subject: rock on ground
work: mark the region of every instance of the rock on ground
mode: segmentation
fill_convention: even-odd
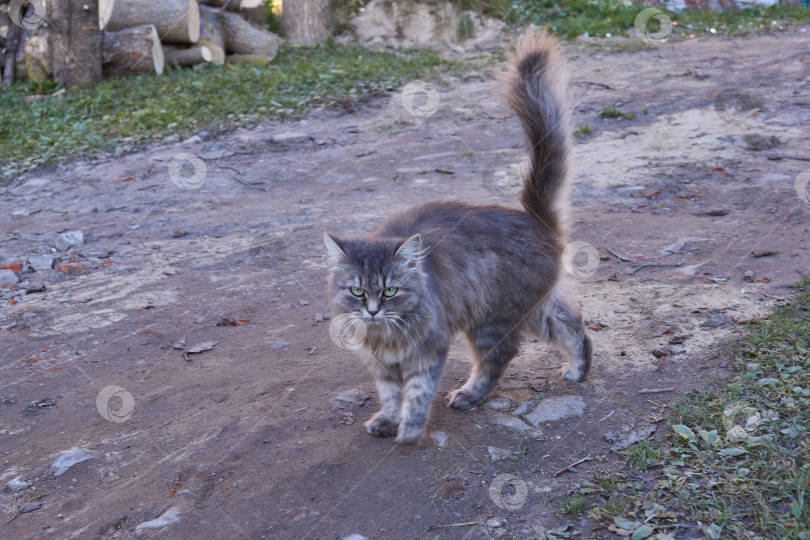
[[[147,530],[161,528],[181,521],[180,514],[180,509],[177,507],[172,507],[164,512],[164,513],[157,518],[140,524],[136,528],[136,534]]]
[[[534,410],[524,417],[536,428],[542,423],[573,417],[583,416],[586,406],[584,400],[579,396],[561,396],[543,399]]]
[[[73,448],[62,455],[49,466],[53,471],[53,475],[56,477],[63,475],[68,470],[75,465],[94,458],[96,457],[94,453],[87,449],[79,448]]]

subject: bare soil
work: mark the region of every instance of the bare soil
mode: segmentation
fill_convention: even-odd
[[[571,291],[580,299],[596,352],[590,379],[579,384],[559,380],[560,353],[528,341],[492,397],[509,397],[515,407],[527,399],[578,396],[585,402],[585,413],[522,431],[496,424],[511,415],[485,406],[468,412],[445,408],[446,395],[464,380],[470,365],[461,338],[453,346],[424,440],[409,448],[366,434],[362,425],[376,410],[377,402],[335,411],[329,400],[353,387],[376,399],[372,380],[350,351],[335,347],[319,314],[327,313],[323,230],[349,235],[369,231],[391,213],[421,202],[444,199],[516,205],[516,195],[492,189],[489,171],[520,161],[523,154],[521,129],[496,92],[494,71],[475,73],[442,87],[437,113],[425,119],[408,114],[397,95],[372,102],[355,113],[320,111],[299,122],[273,124],[122,155],[80,160],[17,179],[1,196],[0,264],[20,262],[52,247],[59,232],[82,230],[86,245],[51,255],[87,267],[20,274],[22,283],[4,290],[0,312],[0,482],[24,475],[33,486],[22,492],[0,491],[2,538],[340,538],[356,532],[373,539],[529,537],[531,529],[570,524],[586,538],[611,537],[588,521],[562,515],[559,500],[597,470],[609,470],[622,461],[603,434],[657,426],[657,438],[669,430],[659,407],[732,371],[717,346],[744,323],[765,315],[773,303],[789,301],[789,287],[810,269],[810,206],[797,195],[794,181],[810,162],[771,156],[810,157],[810,52],[806,33],[796,31],[758,37],[699,39],[631,53],[621,40],[606,47],[583,43],[567,48],[575,91],[575,122],[592,126],[593,133],[577,141],[570,240],[590,243],[603,258],[593,276],[570,278]],[[200,156],[208,171],[199,189],[182,189],[169,178],[169,162],[182,151]],[[97,408],[98,393],[110,385],[122,387],[134,399],[133,415],[121,423],[104,419]],[[497,506],[489,492],[493,479],[508,472],[526,485],[526,497],[514,512]],[[54,478],[48,465],[73,447],[89,449],[97,456]],[[174,507],[181,521],[137,534],[134,528]],[[215,340],[212,350],[186,356],[172,345],[181,339],[188,346]],[[602,119],[599,111],[611,103],[637,116],[633,119]],[[512,459],[491,461],[488,446],[522,451]],[[553,473],[590,454],[594,459],[556,477]],[[308,136],[274,143],[273,135],[296,131]],[[697,528],[686,526],[677,537],[700,537]],[[42,508],[18,515],[23,505],[39,501]],[[56,406],[25,406],[46,397]],[[670,392],[643,394],[640,390],[673,388]],[[236,325],[216,326],[225,316]]]

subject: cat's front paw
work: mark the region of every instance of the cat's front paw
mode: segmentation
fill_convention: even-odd
[[[584,380],[587,374],[586,370],[580,369],[581,370],[572,369],[568,363],[562,365],[562,378],[569,381],[576,382],[580,382]]]
[[[458,409],[467,410],[480,405],[483,399],[473,395],[462,389],[459,389],[452,392],[448,406]]]
[[[396,443],[407,444],[414,444],[422,437],[424,430],[424,425],[419,425],[404,423],[399,426],[398,433],[396,439]]]
[[[377,413],[374,417],[365,423],[366,428],[368,433],[380,437],[389,437],[397,435],[398,426],[396,422],[389,418],[382,416],[381,413]]]

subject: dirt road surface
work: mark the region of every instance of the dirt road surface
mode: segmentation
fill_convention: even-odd
[[[418,203],[446,199],[517,206],[508,170],[523,158],[520,127],[496,93],[495,70],[474,73],[440,87],[435,114],[409,114],[398,95],[374,101],[353,114],[321,110],[300,121],[196,138],[115,157],[78,161],[18,178],[1,195],[0,264],[23,263],[38,255],[53,256],[58,267],[19,272],[20,283],[4,286],[0,311],[0,481],[4,484],[22,475],[29,489],[0,492],[2,538],[342,538],[356,532],[372,539],[435,538],[527,538],[534,529],[569,524],[589,539],[612,535],[560,513],[560,499],[594,473],[622,461],[604,435],[668,430],[659,406],[732,371],[716,350],[722,339],[790,297],[789,286],[810,270],[808,173],[810,152],[810,35],[799,30],[760,37],[697,39],[629,53],[622,44],[569,46],[577,125],[589,125],[593,133],[577,140],[570,237],[582,251],[573,259],[570,287],[580,300],[596,351],[590,379],[580,384],[559,380],[560,354],[528,341],[488,403],[473,411],[446,409],[447,392],[459,386],[470,368],[464,342],[455,340],[424,440],[412,448],[367,435],[361,425],[378,407],[373,381],[351,352],[335,346],[328,334],[324,229],[347,236],[373,230],[386,215]],[[72,449],[87,450],[86,459],[57,477],[51,464]],[[332,398],[356,388],[369,398],[360,404],[333,408]],[[60,233],[82,231],[84,246],[55,251]],[[609,104],[636,117],[606,120],[599,113]],[[510,413],[525,401],[534,424]],[[701,537],[696,525],[685,524],[677,537]],[[595,458],[557,476],[553,473],[589,455]],[[204,342],[216,342],[209,351],[186,352]],[[640,390],[673,389],[652,395]]]

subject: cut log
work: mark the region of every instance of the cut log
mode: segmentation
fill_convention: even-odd
[[[49,32],[49,46],[51,53],[51,61],[54,81],[72,85],[91,82],[100,82],[102,78],[101,55],[102,32],[97,28],[98,10],[97,0],[48,0],[47,5]]]
[[[151,24],[155,26],[162,41],[181,43],[196,43],[199,37],[200,25],[200,16],[197,0],[168,0],[154,1],[132,0],[114,0],[111,16],[104,29],[112,32],[138,26]]]
[[[219,12],[215,9],[204,6],[200,6],[200,35],[196,45],[206,46],[210,51],[212,55],[211,63],[218,65],[224,64],[225,60],[225,44],[222,26],[220,19]]]
[[[236,14],[223,12],[219,14],[222,26],[226,52],[233,54],[258,55],[274,58],[277,53],[281,38],[275,34],[255,27]]]
[[[99,0],[99,29],[104,30],[107,26],[112,15],[114,7],[115,0]]]
[[[256,66],[265,66],[272,62],[272,58],[262,55],[257,55],[237,54],[235,55],[227,55],[226,60],[226,64],[244,64]]]
[[[262,6],[262,0],[199,0],[200,4],[219,8],[223,7],[229,11],[235,11],[246,10]]]
[[[115,77],[137,75],[147,73],[162,74],[164,67],[164,58],[163,49],[155,25],[143,25],[115,32],[105,32],[102,50],[102,58],[105,75]]]
[[[335,7],[335,0],[287,0],[282,6],[282,25],[286,41],[290,43],[309,47],[325,43],[328,37],[332,35],[333,27],[333,19]]]
[[[190,48],[184,48],[169,46],[163,46],[163,50],[166,64],[172,65],[187,66],[203,63],[211,63],[213,56],[210,50],[207,46],[201,46],[199,44]]]

